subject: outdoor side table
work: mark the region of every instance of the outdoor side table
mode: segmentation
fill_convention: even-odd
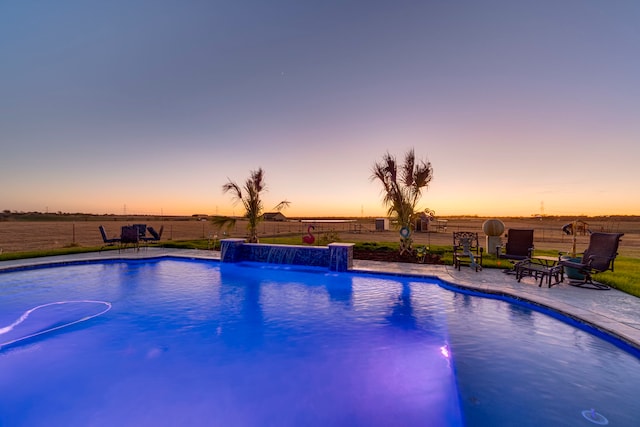
[[[545,280],[549,288],[559,283],[563,280],[563,270],[562,266],[557,265],[557,258],[547,257],[532,257],[534,258],[524,260],[517,263],[514,268],[516,273],[516,278],[519,283],[523,277],[527,276],[534,277],[535,280],[539,280],[539,288],[542,284]],[[551,282],[553,278],[555,281]]]

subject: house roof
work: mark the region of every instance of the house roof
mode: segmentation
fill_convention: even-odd
[[[280,212],[266,212],[268,213],[264,213],[263,216],[265,218],[278,218],[278,217],[282,218],[286,218],[285,215]]]

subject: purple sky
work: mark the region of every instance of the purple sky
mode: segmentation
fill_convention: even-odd
[[[401,158],[409,147],[433,164],[434,178],[421,203],[441,216],[463,214],[489,216],[545,214],[559,215],[640,214],[640,4],[637,0],[437,1],[134,1],[53,1],[4,0],[0,4],[0,209],[99,213],[242,214],[220,187],[229,179],[242,183],[253,169],[264,168],[269,189],[264,198],[267,211],[285,198],[292,202],[286,216],[382,216],[380,184],[370,181],[371,167],[387,150]]]

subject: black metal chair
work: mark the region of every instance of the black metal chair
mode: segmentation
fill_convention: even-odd
[[[156,231],[152,226],[148,226],[147,230],[151,236],[147,237],[142,237],[141,240],[145,242],[156,242],[160,240],[163,232],[164,226],[160,227],[159,231]]]
[[[101,251],[104,247],[109,246],[114,246],[116,243],[120,243],[120,238],[108,238],[106,231],[104,227],[105,226],[100,225],[99,228],[103,241],[103,245],[100,249],[99,251]]]
[[[138,227],[134,226],[122,226],[121,231],[120,243],[120,247],[124,249],[127,245],[131,245],[137,249],[139,249],[140,236]]]
[[[133,227],[137,229],[138,230],[139,238],[140,240],[144,240],[144,239],[146,236],[147,227],[146,224],[133,224]]]
[[[595,274],[610,270],[614,272],[614,263],[619,245],[620,240],[624,233],[609,233],[595,232],[590,235],[590,240],[587,248],[583,253],[580,261],[562,259],[558,263],[564,268],[572,268],[585,277],[582,281],[570,280],[569,285],[578,286],[594,289],[603,290],[611,289],[607,285],[593,281],[592,276]]]

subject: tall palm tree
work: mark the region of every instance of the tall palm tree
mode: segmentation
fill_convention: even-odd
[[[379,180],[382,185],[383,203],[388,209],[388,216],[397,223],[401,230],[400,253],[410,252],[412,243],[411,232],[414,228],[413,223],[417,215],[416,207],[422,195],[423,189],[427,187],[433,176],[433,170],[430,162],[422,160],[416,161],[414,149],[410,149],[405,155],[404,164],[399,166],[395,157],[388,152],[383,156],[382,161],[374,163],[371,180]]]
[[[248,219],[249,243],[258,243],[257,229],[259,223],[262,219],[263,204],[261,198],[261,193],[266,190],[266,185],[264,179],[264,172],[261,167],[250,172],[250,176],[245,182],[244,187],[241,188],[236,182],[229,180],[222,188],[224,193],[231,192],[235,203],[241,202],[245,210],[244,217]],[[213,223],[221,227],[225,225],[232,226],[235,224],[235,218],[219,216],[213,218]],[[289,201],[284,200],[274,208],[279,211],[290,205]]]

